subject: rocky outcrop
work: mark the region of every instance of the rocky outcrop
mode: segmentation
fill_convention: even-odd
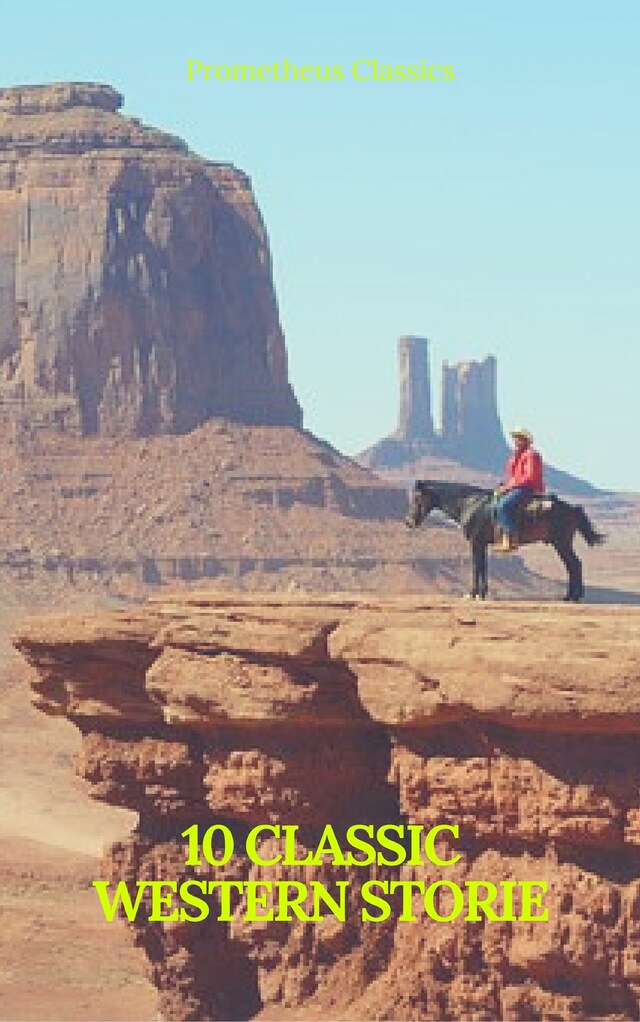
[[[419,337],[401,337],[398,342],[399,408],[398,426],[394,434],[374,445],[358,457],[361,462],[374,469],[397,469],[417,461],[426,456],[435,456],[456,461],[480,469],[500,471],[508,451],[497,407],[497,362],[493,355],[482,361],[468,361],[455,364],[443,363],[441,389],[441,422],[439,430],[434,429],[432,414],[428,339]]]
[[[398,361],[400,396],[398,428],[396,432],[397,439],[410,441],[415,439],[430,440],[434,438],[434,433],[431,409],[431,399],[428,340],[424,338],[409,336],[400,338],[398,342]]]
[[[68,82],[39,86],[19,86],[0,90],[0,112],[6,114],[43,114],[84,107],[116,113],[123,104],[123,96],[110,86],[96,83],[85,83]]]
[[[211,916],[198,924],[138,917],[131,925],[138,943],[145,948],[165,1019],[244,1019],[265,1011],[265,1016],[416,1019],[636,1019],[640,1010],[640,687],[640,611],[519,604],[464,607],[443,599],[283,598],[195,593],[156,600],[132,610],[81,619],[35,619],[23,625],[14,641],[38,672],[32,683],[41,710],[69,717],[84,734],[79,766],[96,798],[137,809],[141,822],[131,838],[110,848],[103,874],[113,880],[180,879],[349,883],[346,919],[324,910],[318,919],[246,920],[246,889],[233,900],[227,922]],[[460,825],[455,866],[256,865],[237,851],[255,824],[298,825],[295,848],[298,861],[314,848],[328,822],[340,836],[350,824]],[[530,881],[547,883],[548,921],[490,921],[485,914],[440,923],[426,916],[417,888],[381,923],[362,921],[359,904],[364,884],[371,879],[436,883],[444,876],[459,885]],[[185,827],[224,824],[236,838],[236,851],[224,867],[185,865]],[[280,849],[276,834],[266,834],[259,846],[262,859],[275,859]]]
[[[497,397],[497,360],[493,355],[481,361],[470,361],[453,364],[444,361],[442,369],[442,443],[447,456],[481,467],[492,465],[502,466],[507,455],[508,449],[498,412]]]
[[[118,112],[123,98],[110,87],[87,82],[0,89],[0,419],[20,433],[41,427],[85,435],[141,435],[187,431],[215,415],[243,422],[300,425],[302,413],[288,382],[286,352],[273,287],[268,239],[246,175],[229,164],[206,161],[190,153],[183,141]]]
[[[377,459],[383,464],[390,458],[392,462],[426,453],[434,453],[480,467],[501,466],[507,452],[507,445],[497,409],[497,361],[493,355],[481,361],[468,361],[455,364],[443,363],[441,390],[441,425],[438,431],[434,430],[432,414],[429,357],[429,341],[425,338],[409,336],[398,339],[399,413],[398,427],[393,437],[396,444],[387,450],[372,449],[372,467]]]
[[[469,360],[456,363],[443,362],[441,381],[441,424],[434,430],[431,408],[429,357],[429,342],[426,338],[404,337],[398,340],[398,359],[400,394],[398,427],[394,433],[372,445],[357,456],[361,464],[378,472],[443,478],[438,462],[442,462],[444,475],[458,479],[461,469],[465,482],[470,470],[479,485],[487,485],[486,473],[490,475],[488,486],[502,478],[509,449],[498,410],[497,395],[497,359],[491,355],[482,360]],[[562,492],[587,495],[599,492],[588,482],[547,464],[546,477],[548,486]]]

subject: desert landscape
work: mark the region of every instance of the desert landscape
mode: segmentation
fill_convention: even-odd
[[[450,478],[493,487],[506,449],[491,360],[446,367],[443,427],[433,426],[423,347],[400,342],[400,423],[394,435],[352,460],[307,430],[291,382],[272,278],[267,232],[244,172],[194,156],[183,141],[120,113],[121,97],[107,85],[65,83],[0,90],[0,573],[4,599],[0,627],[0,1020],[9,1020],[230,1019],[634,1019],[639,1010],[637,909],[640,771],[637,755],[640,495],[603,492],[559,469],[550,477],[561,492],[582,505],[608,539],[602,548],[579,547],[588,588],[585,606],[563,607],[564,571],[552,552],[540,546],[492,559],[490,601],[463,604],[470,573],[468,545],[456,526],[436,514],[417,532],[405,528],[408,492],[415,478]],[[545,877],[549,883],[552,921],[541,936],[536,927],[459,922],[444,927],[321,923],[204,925],[188,936],[179,927],[105,922],[91,884],[96,878],[176,877],[183,866],[181,829],[215,814],[241,835],[254,823],[300,823],[302,847],[310,847],[325,823],[456,820],[461,826],[463,855],[455,876]]]

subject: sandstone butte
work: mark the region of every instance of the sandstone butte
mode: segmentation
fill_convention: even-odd
[[[136,942],[145,949],[165,1020],[266,1019],[638,1019],[640,1010],[640,617],[638,609],[514,604],[462,605],[444,597],[283,596],[185,592],[156,598],[134,608],[79,617],[32,618],[21,625],[14,643],[31,664],[36,703],[44,712],[69,717],[84,736],[78,766],[94,798],[138,811],[140,823],[128,839],[113,845],[104,858],[103,877],[112,880],[184,879],[195,871],[185,866],[185,827],[223,821],[240,837],[259,823],[299,824],[298,846],[304,854],[328,822],[338,830],[353,823],[459,824],[461,860],[446,874],[451,881],[545,880],[549,922],[433,920],[363,922],[355,908],[344,920],[246,922],[239,902],[231,922],[151,923],[139,917],[132,926]],[[349,879],[350,898],[385,867],[259,867],[237,854],[224,870],[230,879]],[[437,881],[442,870],[402,866],[387,869],[386,877]],[[197,874],[211,880],[214,868],[204,865]]]
[[[180,139],[119,113],[124,98],[110,86],[92,83],[61,83],[0,89],[0,419],[20,428],[39,426],[77,435],[135,436],[189,431],[216,414],[247,423],[301,425],[301,410],[288,381],[286,350],[274,292],[267,234],[247,176],[232,165],[198,158]]]

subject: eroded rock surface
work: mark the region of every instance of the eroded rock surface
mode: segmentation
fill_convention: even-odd
[[[78,435],[129,436],[185,432],[216,415],[250,423],[301,425],[301,412],[288,381],[286,351],[273,288],[268,237],[247,176],[229,164],[206,161],[191,153],[183,141],[120,113],[122,97],[109,86],[92,83],[60,83],[52,85],[0,89],[0,419],[19,433],[44,427]]]
[[[132,925],[137,943],[144,947],[166,1020],[327,1017],[351,1019],[636,1019],[640,1012],[640,612],[632,608],[561,607],[530,604],[463,606],[446,600],[239,596],[201,593],[160,598],[131,610],[82,619],[43,618],[24,624],[14,642],[38,671],[32,686],[43,711],[68,715],[84,734],[78,767],[96,798],[137,809],[141,822],[129,841],[114,845],[105,858],[106,879],[172,879],[348,881],[349,910],[344,923],[326,910],[318,921],[246,921],[242,893],[233,899],[231,922],[156,923],[140,918]],[[297,824],[297,857],[314,848],[327,822],[341,835],[353,823],[458,824],[460,860],[445,872],[435,866],[257,866],[238,853],[222,867],[185,865],[185,827],[223,821],[241,841],[255,824]],[[400,920],[401,905],[381,924],[360,917],[360,887],[371,878],[435,882],[444,878],[455,882],[546,881],[549,922],[426,919],[419,894],[411,902],[416,921]],[[265,859],[277,856],[279,844],[266,833],[259,847]]]

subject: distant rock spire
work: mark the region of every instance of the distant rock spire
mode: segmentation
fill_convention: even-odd
[[[470,360],[453,363],[444,362],[442,367],[441,428],[433,429],[429,365],[429,340],[418,336],[403,336],[398,341],[399,388],[400,396],[398,426],[395,432],[383,438],[359,454],[357,460],[370,469],[415,472],[433,470],[433,459],[441,459],[446,466],[456,462],[462,466],[500,479],[509,449],[498,411],[497,392],[497,360],[492,354],[481,360]],[[546,482],[560,492],[579,494],[592,494],[597,492],[589,482],[546,464]]]
[[[452,364],[444,362],[442,369],[441,429],[434,429],[432,409],[429,358],[429,339],[419,336],[407,335],[398,338],[399,408],[397,430],[361,454],[358,460],[373,468],[397,468],[429,455],[456,460],[473,467],[493,472],[500,471],[508,450],[497,407],[497,360],[491,355],[480,361],[472,360]]]
[[[403,439],[431,439],[434,435],[432,416],[429,359],[429,342],[426,338],[414,336],[404,336],[398,339],[398,362],[400,397],[397,436]]]
[[[497,359],[491,355],[480,361],[472,360],[451,364],[445,361],[442,368],[442,424],[441,435],[443,447],[449,455],[472,464],[494,464],[503,458],[507,446],[497,407]]]

